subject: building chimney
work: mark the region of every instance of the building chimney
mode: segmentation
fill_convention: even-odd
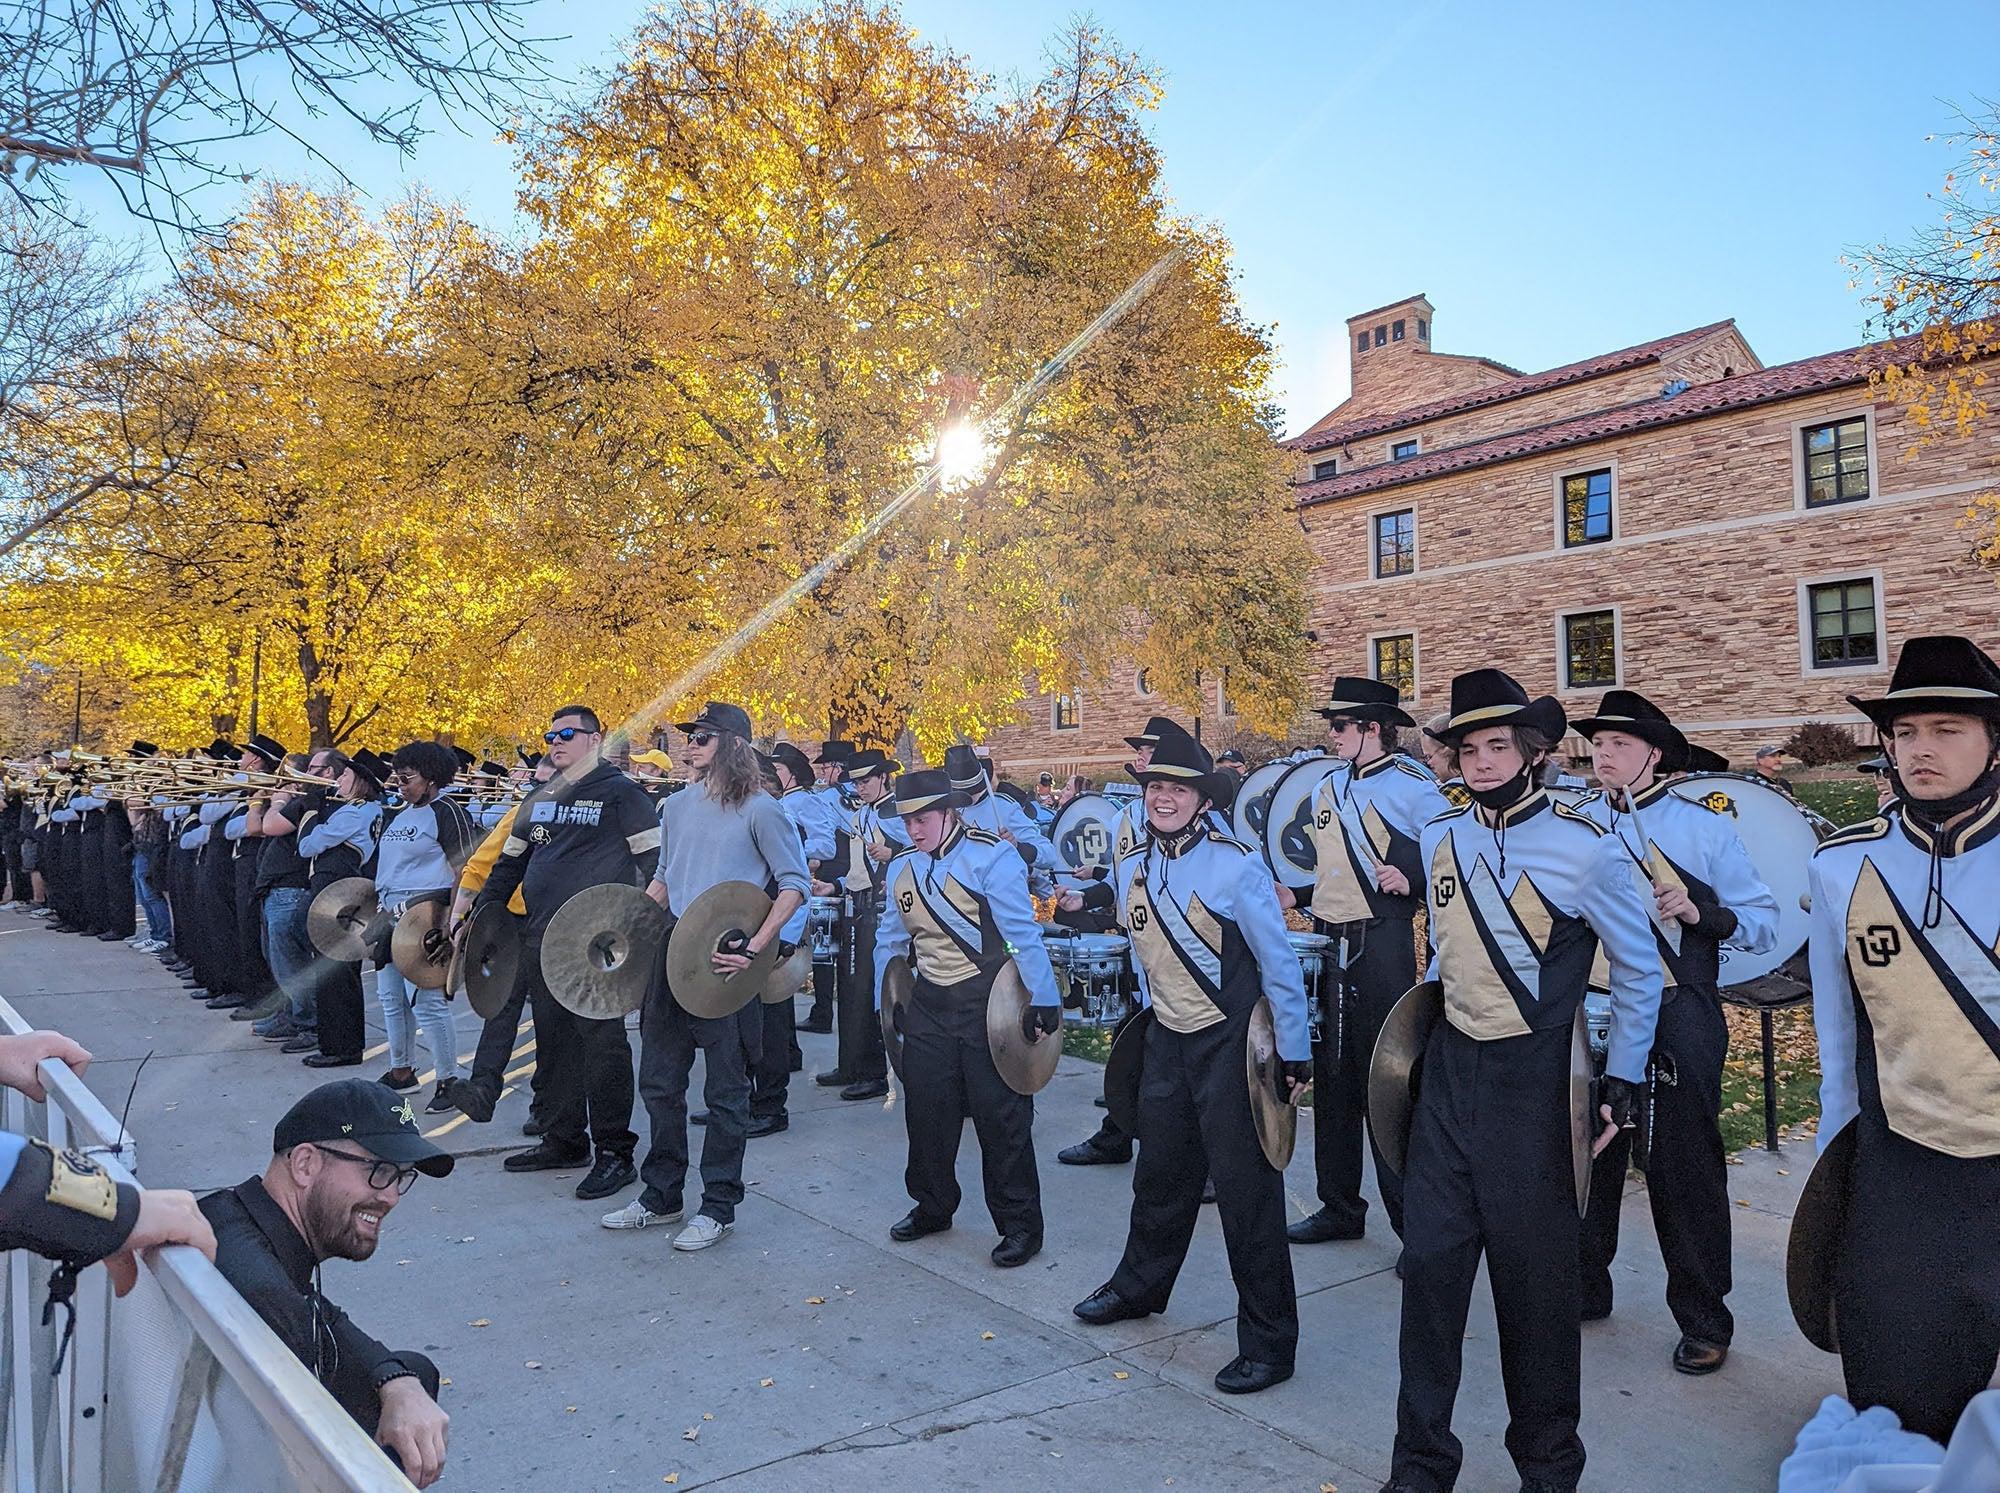
[[[1431,352],[1434,326],[1432,304],[1420,293],[1347,319],[1351,376],[1352,400],[1359,405],[1373,403],[1372,396],[1392,385],[1404,385],[1413,370],[1414,360]]]

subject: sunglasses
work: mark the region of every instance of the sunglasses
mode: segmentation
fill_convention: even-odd
[[[1356,719],[1341,717],[1335,717],[1328,720],[1327,728],[1330,733],[1337,734],[1350,730],[1359,730],[1362,723]]]
[[[576,727],[567,727],[544,732],[542,738],[546,744],[566,743],[581,735],[593,734],[584,728]]]
[[[720,733],[705,729],[689,732],[687,738],[690,744],[697,747],[703,747],[718,739]]]

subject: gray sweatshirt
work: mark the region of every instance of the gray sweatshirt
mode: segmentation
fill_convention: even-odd
[[[788,889],[810,897],[810,884],[799,832],[777,800],[761,790],[740,806],[723,807],[698,784],[664,799],[661,809],[661,847],[654,879],[666,885],[671,914],[679,918],[700,894],[723,881],[741,880],[765,889],[774,880],[781,891]]]

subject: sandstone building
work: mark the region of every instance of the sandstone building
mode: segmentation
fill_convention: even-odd
[[[1605,688],[1634,687],[1662,703],[1702,742],[1744,764],[1756,744],[1783,739],[1807,720],[1862,724],[1844,696],[1883,688],[1901,640],[1928,631],[1961,631],[2000,651],[2000,587],[1971,559],[1972,536],[1957,523],[1973,496],[2000,487],[2000,420],[1967,439],[1944,437],[1919,450],[1901,410],[1869,390],[1870,350],[1854,348],[1767,368],[1728,320],[1537,373],[1434,349],[1435,308],[1420,294],[1348,319],[1353,395],[1287,444],[1297,460],[1295,493],[1311,551],[1315,689],[1339,672],[1395,680],[1417,717],[1445,707],[1452,674],[1491,663],[1560,698],[1574,719],[1589,714]],[[1127,671],[1073,699],[1036,698],[992,746],[1012,772],[1043,766],[1104,776],[1126,757],[1120,737],[1149,712],[1141,681]],[[1209,690],[1211,721],[1227,707]]]

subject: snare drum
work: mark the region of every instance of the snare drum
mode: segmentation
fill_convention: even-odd
[[[845,915],[846,898],[840,895],[812,896],[810,903],[808,931],[813,963],[817,965],[835,965],[839,957],[839,925]]]
[[[1334,939],[1327,936],[1308,932],[1287,932],[1287,938],[1300,965],[1306,995],[1310,1038],[1315,1043],[1322,1040],[1325,1027],[1323,980],[1326,961]]]
[[[1076,1009],[1080,1024],[1110,1028],[1124,1017],[1130,1003],[1128,966],[1129,942],[1124,936],[1109,934],[1081,934],[1069,940],[1064,970],[1070,998],[1064,1003]]]

